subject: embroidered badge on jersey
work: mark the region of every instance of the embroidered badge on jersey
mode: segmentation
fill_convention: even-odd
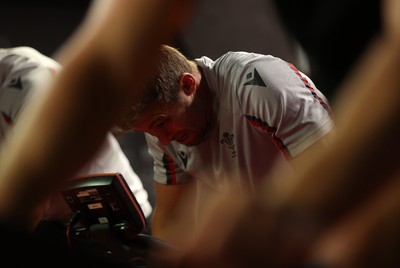
[[[228,148],[231,152],[231,157],[234,158],[237,156],[235,146],[234,139],[234,135],[232,133],[224,132],[223,135],[222,139],[220,141],[221,144],[226,144]]]

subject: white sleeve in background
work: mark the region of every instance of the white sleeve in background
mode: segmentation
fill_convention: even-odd
[[[38,51],[30,47],[17,47],[5,49],[0,48],[0,143],[9,134],[21,111],[26,103],[41,92],[45,91],[53,80],[57,72],[61,70],[61,66],[54,60],[42,54]],[[152,213],[152,208],[148,198],[148,193],[143,187],[142,182],[131,166],[129,161],[124,153],[115,137],[110,133],[107,137],[97,156],[78,173],[78,175],[86,175],[96,173],[121,173],[125,179],[147,218]]]
[[[122,174],[138,202],[145,216],[149,217],[152,212],[152,207],[148,199],[148,193],[144,188],[142,182],[131,166],[128,159],[124,153],[115,137],[109,132],[104,143],[95,157],[82,169],[81,169],[77,175],[95,174],[102,173],[112,173],[117,172]]]

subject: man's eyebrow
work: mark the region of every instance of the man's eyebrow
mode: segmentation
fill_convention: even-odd
[[[166,115],[158,114],[160,115],[156,115],[151,121],[150,119],[150,125],[149,123],[148,128],[151,128],[155,125],[161,121],[165,121],[167,118],[167,116]]]

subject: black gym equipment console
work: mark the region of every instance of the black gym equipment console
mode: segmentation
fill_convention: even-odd
[[[148,267],[149,259],[156,250],[162,248],[173,248],[167,243],[163,241],[142,233],[146,226],[146,219],[135,197],[123,177],[120,173],[106,173],[83,176],[70,180],[61,192],[64,199],[72,211],[72,215],[67,227],[67,238],[68,242],[71,247],[81,247],[89,242],[96,246],[91,250],[103,254],[110,254],[119,258],[124,259],[134,264],[134,267]]]

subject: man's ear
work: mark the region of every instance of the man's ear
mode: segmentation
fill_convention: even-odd
[[[180,78],[180,81],[181,87],[186,95],[190,95],[194,93],[196,89],[196,81],[194,76],[190,73],[183,73]]]

